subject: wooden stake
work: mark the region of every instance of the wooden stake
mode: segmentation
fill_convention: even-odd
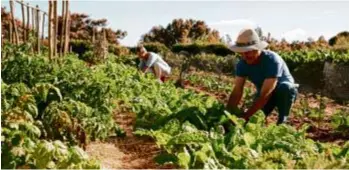
[[[42,42],[45,38],[44,37],[45,30],[44,32],[45,28],[44,30],[45,26],[45,13],[43,13],[43,17],[42,15],[43,19],[42,24],[42,36],[41,34],[42,38],[41,36]]]
[[[22,23],[23,37],[23,43],[27,42],[26,41],[26,35],[25,20],[25,11],[24,4],[21,4],[22,18]],[[23,3],[23,0],[22,1]]]
[[[65,34],[64,49],[64,54],[68,54],[67,53],[69,49],[70,35],[70,17],[69,4],[69,0],[66,1],[65,11],[66,9],[65,15],[66,13],[65,18]]]
[[[14,5],[13,0],[8,1],[10,2],[11,15],[13,28],[14,28],[15,42],[18,46],[19,42],[19,40],[17,26],[15,21],[15,17],[14,12],[15,14],[14,9]]]
[[[36,20],[35,13],[35,9],[33,8],[31,8],[32,16],[32,30],[35,31],[35,18]]]
[[[48,29],[49,43],[49,59],[52,60],[53,58],[53,42],[52,31],[53,33],[52,27],[53,11],[53,2],[51,1],[49,1],[49,13],[48,17],[49,25]]]
[[[27,42],[29,40],[30,30],[30,8],[28,2],[27,4],[27,24],[26,28],[27,32],[26,30],[27,34],[26,35],[27,37],[26,38]]]
[[[40,18],[39,7],[40,6],[36,5],[36,41],[37,39],[36,43],[37,47],[36,45],[37,48],[36,50],[40,55]]]
[[[59,55],[62,56],[63,56],[64,49],[63,45],[64,47],[64,41],[63,43],[65,32],[64,34],[65,30],[65,6],[66,4],[63,0],[62,2],[62,8],[61,23],[61,27],[60,31],[61,29],[60,36],[60,44]]]
[[[9,42],[12,43],[13,43],[13,29],[12,22],[10,22],[9,25]]]
[[[57,32],[58,24],[57,9],[57,0],[54,0],[53,5],[54,3],[54,31],[53,35],[54,41],[54,56],[57,56]]]

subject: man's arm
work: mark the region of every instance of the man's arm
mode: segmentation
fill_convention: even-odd
[[[148,71],[149,67],[145,66],[142,68],[142,72],[145,73]]]
[[[246,79],[245,77],[240,77],[238,75],[235,79],[234,83],[234,87],[229,99],[227,106],[227,109],[231,110],[236,109],[242,97],[243,93],[243,89]]]
[[[273,91],[275,88],[277,84],[277,78],[269,78],[265,80],[264,81],[261,89],[261,93],[260,95],[250,109],[245,113],[244,117],[246,120],[250,118],[254,113],[263,108],[263,107],[267,102],[271,96]]]
[[[147,70],[148,68],[143,60],[144,59],[141,59],[139,64],[138,67],[142,72],[148,71]]]
[[[153,64],[156,62],[157,58],[156,54],[148,53],[148,55],[147,53],[148,57],[144,64],[145,65],[142,69],[142,70],[145,74],[147,72],[149,68],[152,68]]]

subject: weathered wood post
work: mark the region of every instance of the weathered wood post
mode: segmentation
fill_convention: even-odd
[[[32,16],[32,26],[31,27],[34,32],[35,30],[35,17],[36,19],[35,14],[35,9],[33,8],[31,8]]]
[[[23,43],[27,42],[26,41],[26,34],[25,19],[25,10],[23,0],[21,1],[22,3],[21,4],[22,18],[22,25],[23,33],[22,31],[23,36],[22,34],[23,38],[21,39],[23,39]]]
[[[39,7],[40,6],[36,5],[36,50],[40,55],[40,14]]]
[[[54,55],[56,58],[57,54],[57,35],[58,23],[57,8],[57,0],[55,0],[53,1],[54,11],[54,26],[53,30],[54,29],[53,36],[54,40],[53,38],[54,42]]]
[[[27,3],[27,21],[26,32],[27,32],[26,36],[27,36],[26,38],[27,42],[29,40],[30,30],[30,10],[29,3]]]
[[[62,3],[62,8],[61,23],[61,27],[60,31],[61,29],[60,36],[60,40],[59,44],[60,42],[59,56],[62,57],[63,55],[64,50],[63,45],[64,47],[64,43],[63,40],[64,42],[65,22],[65,4],[66,4],[63,0]]]
[[[49,12],[48,19],[49,25],[48,29],[49,45],[49,59],[52,60],[53,58],[53,49],[54,51],[53,44],[53,36],[52,38],[53,30],[52,28],[53,24],[52,26],[53,16],[53,2],[51,1],[49,1]]]
[[[19,39],[17,27],[15,19],[14,10],[14,4],[13,0],[8,1],[10,2],[11,18],[12,24],[14,29],[15,43],[18,44],[19,44]]]
[[[45,17],[46,13],[44,11],[42,18],[43,16],[42,25],[42,33],[41,38],[43,42],[44,40],[44,36],[45,30],[44,32],[45,28],[44,30],[45,24]]]
[[[12,43],[13,43],[13,29],[12,22],[10,22],[9,25],[9,42]]]
[[[69,0],[66,0],[68,1],[64,1],[66,2],[65,9],[66,10],[65,13],[66,14],[65,17],[65,34],[64,49],[64,54],[66,54],[67,53],[69,49],[70,33],[70,17],[69,4]]]

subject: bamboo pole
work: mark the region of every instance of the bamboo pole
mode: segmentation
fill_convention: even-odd
[[[32,33],[32,35],[34,39],[33,42],[34,44],[32,48],[33,53],[38,52],[36,51],[37,49],[37,44],[36,40],[37,36],[36,38],[37,34],[35,33],[37,33],[36,26],[36,15],[35,8],[31,8],[32,17],[32,21],[30,22],[32,22],[31,26],[33,35]]]
[[[45,28],[44,30],[45,26],[45,13],[43,13],[42,18],[43,16],[42,25],[42,31],[41,29],[42,33],[41,38],[43,42],[45,38],[44,39]]]
[[[40,18],[39,7],[40,6],[36,5],[36,41],[37,39],[36,43],[36,47],[37,47],[36,51],[40,54]]]
[[[64,44],[63,39],[64,41],[65,23],[65,4],[66,4],[63,0],[62,5],[62,9],[61,22],[62,20],[61,25],[60,40],[60,44],[59,55],[62,56],[64,51]]]
[[[33,8],[31,8],[32,16],[32,26],[31,27],[34,32],[35,32],[35,18],[36,20],[35,13],[35,9]]]
[[[66,13],[65,18],[65,34],[64,49],[64,54],[66,54],[67,53],[69,49],[70,35],[70,15],[69,4],[69,0],[66,1],[65,11],[66,9],[65,15]]]
[[[30,30],[30,8],[28,4],[27,7],[27,24],[26,28],[27,32],[26,30],[27,34],[26,37],[27,35],[26,39],[28,41],[29,40]]]
[[[10,2],[11,15],[13,28],[14,28],[15,42],[17,44],[19,44],[19,40],[17,26],[15,21],[14,10],[14,5],[13,0],[8,1]]]
[[[23,36],[23,43],[27,42],[26,41],[26,35],[25,20],[25,9],[23,3],[21,5],[22,17],[22,22]],[[23,2],[23,0],[21,1]]]
[[[52,34],[53,30],[52,29],[52,21],[53,17],[52,19],[53,13],[53,2],[51,1],[49,1],[49,12],[48,19],[49,25],[48,29],[49,43],[49,59],[52,60],[53,58],[53,43]]]
[[[54,42],[54,56],[57,56],[57,32],[58,24],[57,9],[57,0],[56,0],[53,2],[54,6],[54,31],[53,36],[54,40],[53,38]]]
[[[13,29],[12,22],[10,22],[9,25],[9,42],[12,43],[13,43]]]

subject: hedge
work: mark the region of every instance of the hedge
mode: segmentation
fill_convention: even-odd
[[[157,43],[142,43],[142,44],[147,50],[148,51],[158,53],[164,54],[172,51],[163,44],[159,43],[155,42]],[[136,47],[129,47],[130,51],[135,54],[136,54]]]
[[[70,45],[72,49],[72,52],[76,53],[81,59],[85,54],[86,53],[90,51],[93,51],[93,45],[90,41],[82,40],[71,40]],[[114,44],[109,44],[108,48],[108,52],[114,54],[118,56],[121,55],[126,55],[130,54],[130,50],[126,47]],[[88,55],[87,53],[86,55]]]
[[[213,54],[220,56],[225,56],[234,54],[234,52],[229,49],[225,44],[202,44],[194,43],[192,44],[176,44],[172,47],[172,51],[176,53],[180,52],[181,51],[186,51],[193,55],[200,54],[200,53]]]
[[[71,40],[70,43],[71,49],[72,47],[72,52],[73,52],[79,55],[80,58],[85,52],[90,51],[92,50],[93,46],[91,42],[84,40]]]
[[[118,56],[121,56],[130,54],[130,50],[126,47],[118,45],[113,44],[109,45],[108,50],[108,52],[109,52]]]

